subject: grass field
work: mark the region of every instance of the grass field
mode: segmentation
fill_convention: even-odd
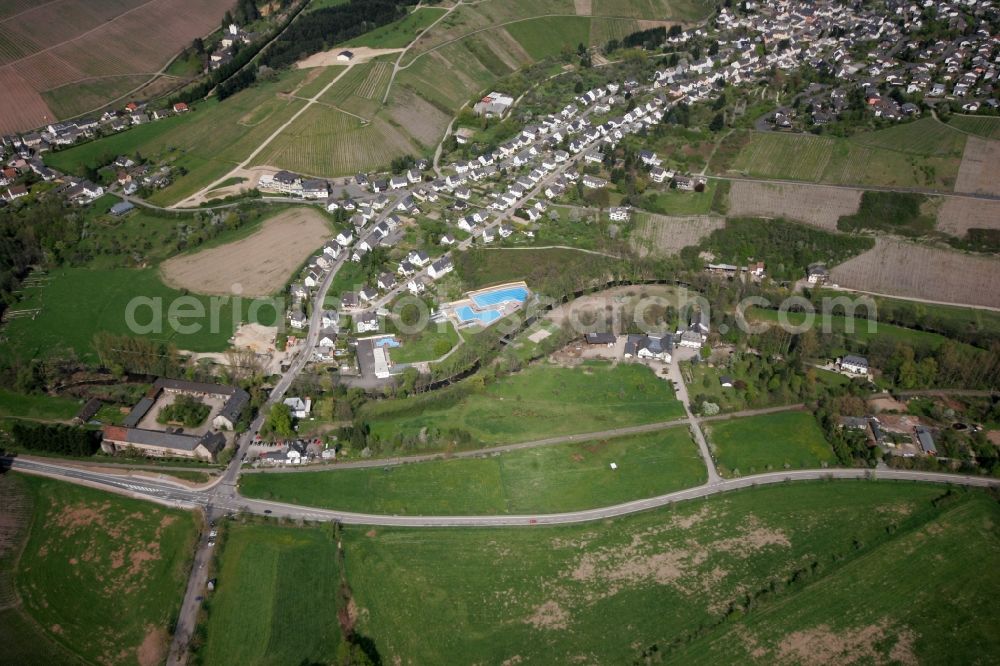
[[[949,338],[943,335],[927,331],[921,331],[874,321],[870,331],[869,320],[861,318],[847,318],[841,315],[817,316],[814,323],[821,331],[842,334],[847,338],[866,344],[880,338],[908,344],[914,347],[936,349]],[[754,309],[748,313],[748,320],[779,323],[779,314],[777,310]],[[784,319],[791,325],[796,327],[804,324],[807,318],[804,313],[788,312]],[[848,323],[853,324],[853,331],[849,332],[846,329]]]
[[[447,322],[442,325],[429,325],[422,331],[415,335],[409,335],[397,334],[397,338],[402,342],[401,346],[391,350],[391,358],[394,363],[411,363],[434,360],[444,355],[459,342],[459,336],[453,325]]]
[[[878,662],[884,652],[897,663],[972,663],[991,660],[999,649],[996,633],[982,624],[997,621],[995,608],[985,603],[985,593],[998,589],[996,571],[984,572],[977,566],[974,548],[983,553],[996,553],[1000,543],[995,526],[998,514],[996,503],[980,499],[961,504],[923,527],[900,536],[891,547],[883,546],[863,555],[789,599],[738,619],[720,632],[690,644],[676,654],[677,663],[703,664],[762,662]],[[945,631],[929,630],[929,625],[942,616],[950,618]],[[921,570],[921,576],[905,575],[906,570]]]
[[[246,664],[296,664],[335,663],[340,639],[336,602],[339,579],[335,545],[328,528],[300,529],[270,525],[246,525],[231,523],[226,525],[221,543],[221,563],[218,572],[218,587],[209,600],[205,643],[197,655],[207,664],[241,663]]]
[[[67,118],[90,112],[127,93],[138,88],[151,79],[150,74],[129,75],[102,77],[60,87],[42,93],[42,97],[57,118]]]
[[[506,29],[536,61],[560,54],[564,49],[575,50],[579,44],[590,45],[590,19],[586,17],[571,17],[562,16],[537,18],[509,24]]]
[[[613,260],[568,249],[510,250],[479,249],[458,253],[455,258],[456,272],[461,278],[465,288],[471,290],[508,281],[524,280],[534,291],[560,297],[566,291],[565,287],[578,288],[593,280],[598,280],[609,275]]]
[[[26,395],[0,388],[0,417],[15,417],[33,420],[54,421],[67,421],[73,418],[80,408],[82,404],[76,400],[45,395]]]
[[[675,189],[648,190],[642,201],[642,207],[650,212],[665,215],[701,215],[708,214],[711,210],[715,190],[719,185],[719,181],[709,181],[706,185],[704,192],[687,192]]]
[[[453,388],[410,399],[372,403],[362,411],[361,418],[369,423],[373,434],[389,442],[398,436],[416,437],[423,428],[442,430],[438,446],[445,444],[455,434],[468,433],[469,445],[510,443],[566,434],[596,432],[624,426],[672,420],[683,416],[682,404],[675,399],[670,382],[657,378],[648,368],[638,365],[620,365],[614,368],[607,364],[595,363],[572,369],[538,364],[479,389],[472,379]]]
[[[930,187],[949,191],[954,189],[966,136],[930,119],[926,119],[845,139],[810,135],[752,132],[749,142],[740,152],[733,164],[733,169],[756,177],[840,184],[916,187]]]
[[[1000,117],[978,116],[952,115],[948,121],[950,125],[962,131],[977,135],[985,138],[1000,140]]]
[[[336,509],[385,514],[433,515],[554,513],[604,506],[661,494],[702,483],[706,479],[704,465],[686,427],[679,427],[655,433],[605,440],[533,448],[480,458],[428,462],[392,467],[289,474],[245,474],[241,479],[241,492],[247,496]],[[609,469],[613,461],[618,469]]]
[[[774,414],[735,419],[714,423],[707,428],[707,435],[717,461],[720,474],[728,477],[757,473],[772,469],[795,468],[816,468],[834,461],[833,452],[812,414],[807,412],[783,412]]]
[[[20,611],[30,617],[48,641],[65,646],[92,664],[158,663],[165,657],[169,639],[168,628],[180,605],[197,529],[194,515],[48,479],[27,476],[15,478],[27,486],[33,503],[30,532],[16,571],[16,586],[23,604]],[[51,651],[48,645],[40,644],[43,654]]]
[[[84,166],[107,163],[119,155],[133,155],[137,152],[147,159],[186,169],[187,173],[176,177],[173,184],[151,196],[151,201],[160,205],[174,203],[192,194],[205,185],[223,176],[250,153],[306,102],[278,95],[295,92],[308,74],[308,70],[290,70],[275,81],[257,84],[227,99],[222,103],[212,100],[200,103],[189,113],[150,123],[124,132],[47,155],[46,163],[62,171],[83,175]]]
[[[951,649],[961,663],[989,662],[999,648],[993,599],[1000,590],[1000,572],[981,563],[999,552],[995,526],[1000,520],[1000,507],[982,493],[962,493],[932,505],[946,490],[939,486],[860,482],[831,482],[758,488],[600,523],[527,529],[431,530],[348,528],[345,532],[347,572],[359,610],[359,631],[373,638],[384,663],[466,664],[471,663],[687,663],[710,654],[694,649],[721,635],[727,637],[714,648],[724,653],[710,663],[748,663],[737,623],[780,619],[778,614],[800,608],[813,623],[853,623],[868,612],[887,635],[885,641],[852,641],[849,645],[872,646],[882,658],[908,629],[919,636],[912,648],[921,664],[947,661]],[[744,604],[749,594],[756,597],[750,612],[724,619],[728,606]],[[820,660],[786,659],[788,663],[844,663],[848,660],[822,659],[821,641],[815,646]],[[691,642],[691,651],[676,659],[672,647]],[[791,635],[798,627],[783,630],[778,622],[769,629]]]
[[[4,325],[3,331],[7,338],[0,355],[10,355],[25,359],[44,356],[49,352],[71,348],[84,360],[95,360],[90,343],[97,331],[108,331],[118,334],[135,334],[143,331],[132,331],[126,318],[128,306],[133,299],[141,298],[152,306],[139,306],[135,311],[135,322],[154,326],[154,330],[144,336],[161,340],[170,340],[180,348],[195,351],[223,351],[245,312],[234,315],[232,302],[221,303],[218,309],[218,327],[213,332],[209,315],[213,311],[209,297],[188,295],[188,300],[195,299],[204,309],[204,318],[180,320],[185,324],[197,321],[202,323],[201,330],[188,334],[177,333],[168,318],[170,304],[185,294],[164,285],[155,269],[98,269],[66,268],[51,272],[45,286],[26,289],[26,299],[18,306],[22,308],[42,308],[36,316],[13,319]],[[152,314],[153,309],[162,313],[161,326],[157,327]],[[243,302],[243,308],[248,307],[249,300]],[[274,316],[262,311],[262,316]]]
[[[430,25],[444,13],[446,9],[434,7],[425,7],[412,12],[402,19],[380,27],[348,41],[343,45],[350,46],[362,46],[381,49],[390,48],[402,48],[408,45],[416,35]]]

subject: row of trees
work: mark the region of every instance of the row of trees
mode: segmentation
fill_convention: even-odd
[[[271,68],[279,68],[287,66],[310,55],[333,47],[380,26],[385,25],[405,16],[406,7],[417,4],[418,0],[350,0],[350,2],[308,12],[308,20],[296,20],[276,39],[267,48],[262,55],[261,62]]]
[[[11,426],[11,435],[16,445],[25,449],[74,456],[90,456],[96,453],[100,445],[101,437],[99,432],[63,425],[34,424],[18,421]]]

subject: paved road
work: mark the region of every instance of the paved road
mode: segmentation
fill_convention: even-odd
[[[406,516],[371,514],[310,508],[288,504],[243,498],[238,496],[211,501],[211,495],[203,491],[169,488],[152,483],[123,482],[120,478],[32,461],[13,459],[8,464],[15,470],[46,475],[87,484],[145,499],[181,506],[206,506],[210,503],[221,513],[241,510],[254,514],[298,520],[321,521],[338,521],[346,524],[421,528],[428,527],[493,527],[574,524],[608,519],[657,508],[683,501],[707,497],[739,489],[790,482],[831,479],[872,479],[950,484],[972,487],[1000,487],[1000,479],[955,474],[901,470],[835,469],[790,470],[715,481],[699,486],[654,497],[588,510],[552,514],[471,516]]]

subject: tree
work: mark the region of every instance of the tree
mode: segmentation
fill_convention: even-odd
[[[717,132],[724,128],[725,123],[723,114],[720,112],[715,115],[709,125],[709,129],[714,132]]]
[[[293,435],[292,418],[289,406],[281,403],[272,406],[269,412],[265,425],[265,429],[281,437],[289,437]]]

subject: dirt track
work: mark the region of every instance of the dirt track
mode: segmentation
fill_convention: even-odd
[[[161,275],[168,285],[204,294],[234,294],[234,285],[239,285],[243,296],[261,297],[271,295],[282,287],[297,267],[323,244],[331,235],[325,219],[318,212],[309,209],[297,208],[281,213],[267,220],[260,229],[244,239],[192,254],[175,257],[161,264]]]
[[[363,63],[379,56],[404,51],[400,48],[392,49],[375,49],[367,47],[349,47],[345,48],[338,48],[314,54],[296,64],[298,69]],[[349,62],[338,60],[338,54],[345,50],[349,50],[355,55]]]

